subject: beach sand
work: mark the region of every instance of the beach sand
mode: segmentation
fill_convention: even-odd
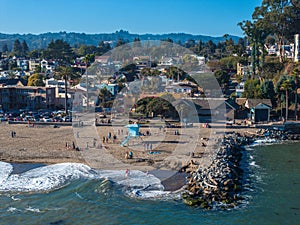
[[[77,128],[72,128],[72,126],[60,126],[56,128],[52,125],[36,125],[32,128],[25,124],[9,124],[3,121],[0,125],[0,161],[23,163],[39,163],[48,164],[68,162],[73,162],[84,163],[96,169],[137,169],[145,171],[156,169],[177,171],[192,160],[195,164],[204,166],[210,164],[210,156],[217,147],[216,140],[224,135],[224,128],[219,128],[213,129],[207,128],[203,128],[200,123],[192,128],[183,128],[185,129],[172,128],[160,129],[159,127],[141,128],[140,132],[146,135],[132,139],[123,147],[119,145],[126,137],[127,128],[115,126],[85,126]],[[112,138],[103,144],[103,137],[106,138],[109,132],[118,137],[114,142]],[[133,152],[133,159],[125,159],[126,152]],[[73,141],[75,146],[80,148],[80,152],[72,149]],[[16,132],[16,137],[11,137],[11,131]],[[175,131],[179,131],[180,135],[175,135]],[[147,131],[152,135],[146,136]],[[233,129],[228,129],[225,131],[230,131]],[[67,142],[70,147],[66,147]]]
[[[148,171],[161,179],[166,190],[174,191],[179,189],[184,185],[187,174],[178,172],[181,168],[192,162],[195,167],[209,165],[212,159],[212,155],[217,148],[216,144],[218,139],[224,135],[224,128],[205,128],[200,124],[193,127],[184,129],[172,128],[161,129],[158,127],[147,128],[141,127],[140,132],[146,135],[143,136],[131,139],[124,147],[119,144],[125,139],[127,129],[122,126],[91,126],[75,127],[69,126],[37,125],[30,127],[26,124],[9,124],[3,121],[0,125],[0,161],[19,163],[44,164],[50,164],[70,162],[84,163],[95,169],[135,170]],[[117,137],[114,142],[112,137],[108,142],[102,140],[106,138],[109,132]],[[125,156],[131,150],[133,154],[133,159],[126,159]],[[73,149],[73,141],[75,146],[80,148],[80,151]],[[12,131],[16,132],[16,137],[11,136]],[[226,131],[232,131],[236,129],[226,129]],[[175,135],[175,131],[179,131],[179,135]],[[250,132],[255,132],[255,129],[250,129]],[[245,132],[245,130],[239,130],[239,132]],[[66,147],[67,142],[70,147]],[[150,144],[152,154],[150,154]],[[147,135],[147,130],[150,135]]]

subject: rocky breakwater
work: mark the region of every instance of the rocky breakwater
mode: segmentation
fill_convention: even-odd
[[[190,171],[186,192],[184,192],[182,196],[186,204],[192,206],[199,206],[206,209],[210,209],[215,207],[228,208],[235,207],[241,199],[239,194],[242,189],[242,176],[243,172],[240,165],[241,164],[243,147],[241,147],[253,143],[253,138],[241,135],[237,133],[233,133],[231,134],[226,134],[220,146],[216,152],[215,157],[211,164],[206,168],[199,168],[191,172]]]
[[[277,141],[296,140],[300,140],[300,130],[290,129],[288,127],[283,130],[280,130],[276,128],[268,129],[262,129],[258,130],[256,137],[256,139],[259,139],[260,137],[276,139]]]

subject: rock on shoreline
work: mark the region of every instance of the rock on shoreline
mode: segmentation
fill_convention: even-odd
[[[300,135],[288,131],[272,130],[259,130],[257,134],[247,135],[243,135],[234,132],[230,134],[226,134],[219,148],[217,149],[215,158],[207,168],[198,168],[193,170],[190,173],[186,190],[182,195],[185,204],[192,206],[199,206],[206,209],[211,209],[215,207],[224,208],[233,208],[242,200],[242,196],[240,195],[242,188],[243,170],[241,169],[242,151],[244,150],[243,146],[252,144],[255,140],[263,138],[273,138],[279,141],[284,140],[300,140]]]

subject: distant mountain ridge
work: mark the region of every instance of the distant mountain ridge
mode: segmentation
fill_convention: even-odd
[[[183,33],[156,34],[132,34],[127,31],[120,30],[113,33],[108,33],[90,34],[70,32],[57,32],[53,33],[49,32],[40,34],[8,34],[0,33],[0,52],[2,49],[2,45],[6,43],[8,46],[9,50],[11,50],[14,42],[17,38],[21,41],[25,40],[28,45],[30,50],[46,48],[51,41],[51,40],[62,39],[67,42],[72,46],[78,46],[83,44],[88,45],[93,45],[97,46],[100,41],[111,41],[116,42],[120,37],[131,42],[136,38],[138,38],[141,40],[164,40],[168,38],[172,39],[176,43],[180,42],[184,44],[187,40],[192,39],[196,41],[200,40],[204,42],[211,40],[216,43],[226,39],[223,37],[216,37],[201,35],[195,35]],[[236,43],[241,37],[230,35],[226,38],[232,38]]]

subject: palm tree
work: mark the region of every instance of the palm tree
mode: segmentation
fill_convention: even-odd
[[[297,69],[296,67],[293,71],[292,76],[294,77],[295,83],[295,119],[297,122],[298,118],[298,91],[297,93],[298,89],[299,73],[298,67]]]
[[[93,55],[92,54],[88,54],[84,57],[84,61],[86,65],[86,89],[87,105],[87,110],[89,107],[89,100],[88,85],[88,64],[92,61],[93,57]]]
[[[72,68],[69,66],[61,66],[59,69],[59,77],[64,79],[65,85],[65,112],[67,116],[68,112],[68,104],[67,106],[68,102],[67,92],[68,84],[67,86],[68,78],[70,78],[72,76],[73,72]]]
[[[286,101],[285,99],[286,105],[286,122],[288,119],[288,97],[289,91],[292,87],[291,81],[290,80],[286,80],[281,84],[280,89],[280,90],[285,91],[285,93]]]

